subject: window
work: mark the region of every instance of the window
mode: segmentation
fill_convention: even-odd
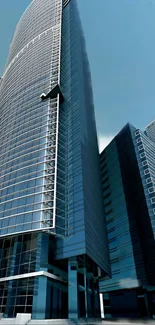
[[[118,269],[113,271],[112,270],[112,275],[115,275],[120,273],[120,270]]]
[[[144,170],[144,175],[148,175],[150,172],[148,168]]]
[[[146,160],[142,162],[142,166],[144,166],[148,165],[148,164],[147,160]]]
[[[113,210],[111,209],[109,210],[106,212],[105,211],[105,216],[106,216],[113,212]]]
[[[112,248],[110,249],[110,253],[115,252],[117,251],[117,247]]]
[[[141,138],[140,137],[135,141],[138,143],[142,142]]]
[[[152,182],[152,181],[151,177],[150,177],[146,179],[146,184],[148,184]]]
[[[119,258],[115,258],[111,260],[112,265],[114,263],[115,263],[119,262]]]
[[[111,193],[110,192],[105,195],[102,197],[105,199],[111,196]]]
[[[107,232],[108,232],[108,234],[114,231],[115,229],[115,227],[110,228]]]
[[[105,191],[111,187],[108,185],[107,185],[101,189],[103,189],[103,191]]]
[[[116,241],[116,237],[112,237],[112,238],[107,241],[110,243]]]
[[[135,136],[136,136],[140,135],[140,131],[138,130],[135,131]]]
[[[152,204],[155,203],[155,197],[153,197],[152,199],[151,197],[151,202]]]
[[[146,157],[146,156],[145,152],[144,152],[140,154],[140,158],[142,158]]]
[[[64,7],[68,5],[66,4],[68,4],[70,0],[64,0]]]
[[[101,152],[101,165],[104,161],[105,163],[106,157],[107,156],[104,156]]]
[[[107,167],[107,163],[103,161],[102,163],[101,161],[101,168],[102,170]]]
[[[148,190],[149,194],[154,192],[154,187],[150,187]]]
[[[112,201],[111,200],[106,203],[104,205],[105,208],[112,204]]]
[[[140,151],[140,150],[144,149],[143,144],[142,144],[138,146],[138,150]]]
[[[101,170],[102,179],[106,174],[107,176],[108,171],[106,170],[103,172]]]
[[[102,179],[102,184],[108,181],[109,179],[109,177],[105,177],[107,178]]]
[[[113,217],[108,220],[107,219],[107,223],[106,221],[107,225],[114,221],[114,218]]]

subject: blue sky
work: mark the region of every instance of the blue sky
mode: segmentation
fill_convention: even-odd
[[[155,0],[77,0],[79,5],[80,12],[87,43],[87,47],[91,68],[93,84],[96,115],[98,133],[101,140],[102,147],[114,135],[120,130],[126,122],[130,122],[140,128],[144,128],[155,116]],[[9,44],[16,24],[21,15],[31,0],[0,0],[0,73],[2,73],[8,51]]]

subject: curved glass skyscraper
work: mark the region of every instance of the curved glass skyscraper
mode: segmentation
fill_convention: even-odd
[[[19,21],[11,44],[8,59],[0,85],[0,140],[1,146],[0,159],[0,310],[7,316],[15,316],[18,312],[31,313],[33,318],[75,318],[89,316],[99,316],[98,277],[110,274],[109,259],[106,230],[103,215],[102,198],[99,167],[99,160],[90,73],[83,34],[75,0],[33,0]]]

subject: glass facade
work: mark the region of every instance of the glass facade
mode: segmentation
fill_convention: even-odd
[[[43,102],[39,96],[43,93],[48,93],[50,89],[59,83],[60,77],[60,54],[61,32],[62,1],[41,1],[37,0],[33,1],[18,24],[10,48],[10,52],[0,88],[1,94],[1,126],[0,137],[1,145],[0,168],[1,178],[0,193],[1,197],[0,208],[0,234],[4,235],[46,228],[50,229],[55,228],[56,210],[57,159],[57,143],[59,107],[59,95],[55,98]]]
[[[139,130],[136,130],[134,135],[133,135],[135,146],[136,154],[139,166],[141,178],[144,186],[144,191],[147,205],[150,218],[153,231],[154,239],[155,237],[155,166],[154,162],[155,156],[155,145],[144,133]]]
[[[65,99],[60,111],[59,158],[61,154],[66,177],[63,181],[66,189],[65,195],[66,209],[66,216],[68,224],[68,231],[69,237],[66,242],[61,240],[57,241],[57,258],[67,258],[80,253],[87,254],[105,271],[110,274],[110,268],[106,229],[103,214],[102,198],[98,149],[94,110],[93,99],[91,88],[91,79],[88,60],[86,52],[85,42],[76,3],[76,1],[70,1],[68,5],[64,8],[62,24],[61,79],[61,88]],[[64,148],[60,145],[65,141]]]
[[[103,209],[99,163],[99,158],[92,91],[90,71],[82,29],[77,7],[75,0],[33,0],[21,18],[17,26],[10,47],[7,63],[0,84],[0,92],[1,96],[0,109],[1,118],[0,139],[1,143],[0,162],[0,228],[1,276],[0,280],[1,290],[0,307],[5,316],[15,317],[17,312],[32,313],[32,318],[74,318],[90,316],[99,317],[99,298],[98,279],[100,275],[105,276],[110,274],[110,263],[105,222],[103,216]],[[83,301],[82,308],[79,301]]]
[[[7,238],[0,241],[0,249],[1,253],[0,262],[0,278],[15,276],[33,272],[36,270],[36,246],[37,236],[34,234],[29,234],[16,237]],[[6,312],[8,316],[15,316],[19,312],[31,313],[33,300],[34,288],[34,278],[28,277],[24,279],[19,276],[17,280],[10,281],[0,282],[0,312],[2,313]]]
[[[155,143],[155,120],[151,122],[146,128],[145,132],[148,137]]]
[[[121,168],[119,158],[117,147],[116,140],[114,139],[101,155],[101,173],[103,189],[104,211],[107,226],[108,238],[110,253],[112,273],[112,279],[103,280],[100,284],[100,290],[103,292],[107,292],[115,290],[119,290],[123,288],[132,287],[139,287],[139,280],[137,276],[136,269],[132,240],[130,230],[129,215],[127,205],[124,188],[121,172]]]
[[[100,290],[103,294],[105,316],[111,315],[115,317],[145,317],[154,315],[155,307],[153,300],[153,293],[155,289],[154,274],[155,249],[154,230],[154,207],[153,203],[154,183],[154,155],[155,145],[145,134],[128,123],[101,154],[100,159],[102,177],[104,208],[106,220],[112,272],[112,279],[104,279],[100,281]]]
[[[147,281],[150,286],[155,286],[154,271],[155,273],[155,163],[154,165],[155,157],[155,143],[151,141],[149,137],[145,135],[142,131],[134,129],[130,129],[132,130],[132,134],[135,150],[141,181],[143,185],[145,199],[147,212],[146,219],[142,218],[139,221],[143,226],[140,233],[141,243],[143,247],[145,264],[146,266]]]
[[[0,246],[1,250],[0,263],[0,312],[4,314],[5,317],[15,317],[17,313],[31,313],[33,318],[62,318],[68,318],[67,298],[68,300],[67,287],[67,261],[64,261],[63,266],[59,267],[54,261],[54,240],[46,234],[36,233],[30,233],[28,234],[20,235],[12,237],[12,236],[0,240]],[[55,303],[53,301],[57,299]]]

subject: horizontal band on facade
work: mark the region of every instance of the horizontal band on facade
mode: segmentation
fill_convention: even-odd
[[[46,276],[48,278],[61,282],[67,282],[61,278],[60,277],[45,271],[37,271],[39,272],[34,272],[28,273],[12,276],[1,278],[0,277],[0,282],[9,281],[17,280],[26,278],[35,277],[42,276]]]

